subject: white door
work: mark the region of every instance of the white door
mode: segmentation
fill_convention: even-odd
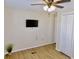
[[[74,45],[73,40],[73,18],[74,20],[73,16],[74,18],[73,14],[63,14],[61,17],[61,24],[60,28],[61,26],[60,31],[60,51],[61,51],[69,56],[72,56],[73,54],[73,50],[74,52],[73,47],[73,43]]]

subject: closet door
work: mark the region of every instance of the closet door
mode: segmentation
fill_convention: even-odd
[[[61,18],[60,31],[60,49],[61,51],[69,56],[72,56],[73,54],[73,43],[74,45],[73,40],[73,18],[74,20],[73,16],[74,18],[73,14],[63,14],[62,16],[61,14]]]
[[[73,57],[73,55],[74,49],[73,51],[74,47],[74,43],[72,42],[74,42],[73,37],[73,33],[74,25],[73,21],[74,23],[74,15],[73,14],[69,14],[68,16],[67,14],[67,39],[68,39],[66,44],[67,48],[66,46],[67,50],[67,51],[64,52],[68,54],[68,55]]]

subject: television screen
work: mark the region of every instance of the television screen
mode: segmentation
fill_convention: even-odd
[[[26,27],[38,27],[38,20],[26,20]]]

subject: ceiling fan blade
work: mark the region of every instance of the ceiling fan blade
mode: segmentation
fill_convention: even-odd
[[[48,4],[48,1],[46,0],[42,0],[47,4]]]
[[[54,2],[56,4],[68,2],[72,1],[70,0],[63,0]]]
[[[33,5],[45,5],[47,4],[43,4],[39,3],[41,4],[30,4]]]
[[[60,8],[64,8],[64,6],[62,6],[54,4],[55,7]]]

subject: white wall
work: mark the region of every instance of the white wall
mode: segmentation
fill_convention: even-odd
[[[38,12],[26,10],[21,10],[17,9],[19,10],[15,9],[5,8],[5,46],[10,43],[14,44],[14,51],[21,50],[22,49],[26,49],[35,47],[47,44],[54,43],[54,35],[53,31],[54,23],[54,18],[53,14],[49,16],[47,13]],[[26,28],[25,25],[25,20],[28,19],[35,19],[39,21],[38,28]]]

